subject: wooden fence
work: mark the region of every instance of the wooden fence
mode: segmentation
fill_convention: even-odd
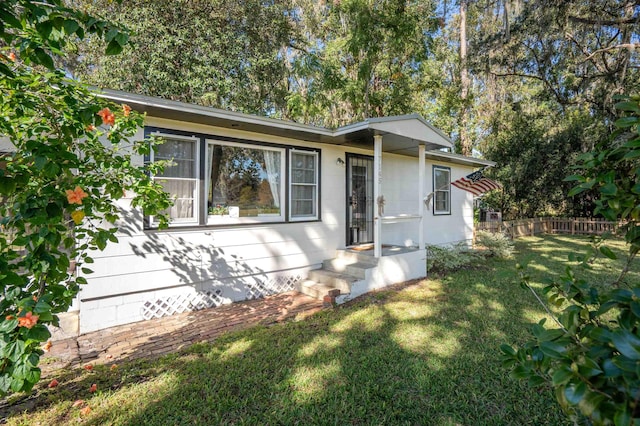
[[[620,225],[619,223],[596,218],[554,218],[539,218],[527,219],[499,222],[482,222],[475,224],[474,232],[483,231],[487,231],[495,233],[502,232],[509,235],[511,239],[526,236],[532,236],[543,233],[558,234],[587,235],[600,235],[606,232],[615,234]]]

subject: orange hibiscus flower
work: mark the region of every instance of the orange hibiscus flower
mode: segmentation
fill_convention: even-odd
[[[19,317],[18,320],[18,326],[21,327],[25,327],[30,329],[37,324],[37,322],[39,318],[39,316],[31,314],[33,313],[31,312],[27,312],[23,317]]]
[[[98,115],[102,118],[103,124],[107,124],[114,125],[115,123],[115,115],[111,112],[109,108],[105,107],[96,114]]]
[[[82,204],[82,199],[87,197],[89,195],[81,189],[78,185],[74,190],[66,190],[67,199],[70,204]]]

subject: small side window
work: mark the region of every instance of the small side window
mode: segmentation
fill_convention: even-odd
[[[302,220],[317,219],[318,215],[318,152],[291,151],[291,167],[290,174],[291,178],[290,195],[290,212],[291,220]]]
[[[172,223],[197,223],[198,205],[198,154],[196,138],[180,138],[175,136],[157,135],[163,137],[164,142],[156,148],[153,154],[152,161],[169,160],[172,164],[166,167],[162,173],[153,177],[154,180],[161,184],[166,192],[170,194],[174,201],[174,205],[167,210]]]
[[[433,166],[433,188],[434,196],[433,211],[434,215],[449,214],[451,213],[450,206],[450,168],[439,166]]]

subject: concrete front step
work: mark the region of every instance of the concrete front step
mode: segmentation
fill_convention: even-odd
[[[333,287],[308,279],[300,282],[296,284],[296,290],[305,295],[312,297],[316,299],[323,300],[325,296],[329,296],[334,297],[338,295],[340,291]]]
[[[363,264],[370,265],[370,267],[374,267],[378,265],[378,259],[372,256],[360,253],[356,251],[350,250],[336,250],[336,259],[338,259],[350,263],[358,263]]]
[[[352,284],[357,281],[359,281],[359,278],[354,276],[349,275],[324,269],[309,270],[308,278],[318,283],[327,285],[327,286],[339,289],[341,293],[350,293]]]
[[[337,258],[323,261],[323,269],[334,272],[349,275],[361,279],[365,279],[367,271],[368,270],[376,267],[368,263],[360,262],[353,262],[349,260],[341,259]]]

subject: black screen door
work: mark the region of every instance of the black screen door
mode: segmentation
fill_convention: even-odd
[[[353,245],[369,243],[373,243],[373,157],[352,155],[347,155],[347,245]]]

